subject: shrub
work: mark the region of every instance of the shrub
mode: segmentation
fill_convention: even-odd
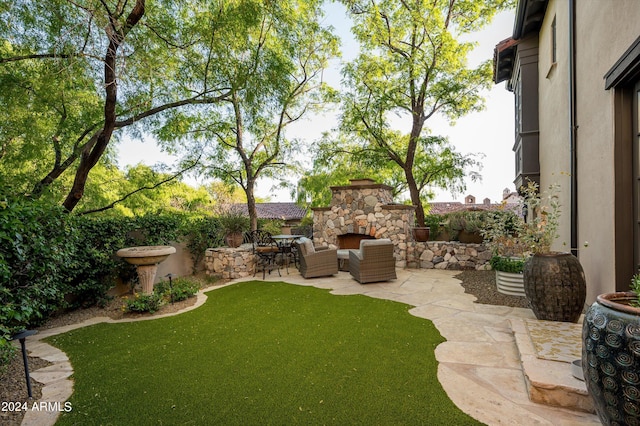
[[[224,244],[220,230],[221,226],[217,217],[199,217],[186,222],[185,230],[187,246],[190,252],[195,267],[199,264],[203,257],[207,248],[220,246]]]
[[[49,313],[63,306],[65,293],[68,289],[69,280],[67,271],[75,254],[74,229],[69,225],[68,216],[61,208],[44,203],[21,199],[6,199],[0,206],[0,307],[0,327],[6,328],[10,334],[29,325],[36,325],[44,320]]]
[[[69,281],[66,272],[75,252],[74,239],[74,230],[69,226],[68,219],[62,208],[45,203],[18,198],[8,198],[0,199],[0,366],[6,364],[13,356],[13,350],[8,341],[11,335],[23,329],[42,323],[50,313],[65,306],[64,296],[68,288]]]
[[[284,224],[284,220],[270,219],[265,220],[259,220],[258,224],[258,228],[264,231],[268,232],[273,235],[277,235],[282,233],[282,227]]]
[[[490,260],[490,264],[493,270],[505,272],[510,273],[522,273],[524,267],[525,259],[521,258],[512,258],[500,256],[493,256]]]
[[[154,291],[161,295],[166,300],[176,302],[184,300],[196,294],[200,290],[200,285],[194,280],[186,278],[177,278],[170,281],[162,281],[155,285]]]
[[[127,300],[124,307],[125,312],[140,312],[138,313],[146,312],[153,313],[157,311],[162,305],[164,300],[162,295],[154,291],[152,294],[146,294],[136,293],[133,298]]]

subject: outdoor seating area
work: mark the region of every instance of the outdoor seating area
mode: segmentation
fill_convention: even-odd
[[[222,249],[233,256],[232,260],[218,263],[218,269],[213,272],[220,273],[221,269],[240,268],[243,272],[236,275],[229,274],[224,278],[239,278],[250,275],[246,272],[252,272],[252,277],[261,271],[263,280],[275,270],[280,278],[283,267],[288,275],[291,264],[299,270],[304,278],[328,277],[336,274],[340,271],[347,272],[357,281],[362,284],[392,280],[396,278],[396,262],[394,254],[394,244],[388,239],[361,239],[359,249],[333,249],[326,246],[315,246],[312,240],[301,235],[271,235],[268,231],[257,230],[246,233],[244,247]],[[246,244],[250,244],[253,258],[249,265],[246,265],[248,258],[236,255],[247,251]],[[212,251],[221,249],[208,249]]]

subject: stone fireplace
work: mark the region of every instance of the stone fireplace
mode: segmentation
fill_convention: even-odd
[[[392,187],[383,184],[379,184],[370,179],[350,180],[351,185],[331,187],[332,195],[331,206],[313,209],[313,234],[315,243],[321,245],[328,245],[333,248],[358,248],[360,239],[367,238],[387,238],[391,240],[395,247],[394,251],[397,267],[406,267],[408,244],[411,240],[411,228],[414,222],[415,207],[401,204],[393,203]]]

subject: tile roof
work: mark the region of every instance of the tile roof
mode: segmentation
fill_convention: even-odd
[[[292,202],[271,202],[267,203],[256,203],[256,207],[258,218],[263,219],[298,220],[302,219],[306,214],[307,210]],[[247,203],[239,203],[234,205],[246,214],[247,214]]]

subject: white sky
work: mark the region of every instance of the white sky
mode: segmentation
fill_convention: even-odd
[[[512,148],[514,141],[514,96],[501,83],[485,93],[486,107],[484,111],[459,118],[455,126],[450,126],[445,120],[434,117],[427,122],[427,126],[432,129],[432,134],[446,136],[457,151],[463,153],[483,153],[482,182],[474,182],[468,179],[466,193],[453,195],[445,191],[437,191],[435,201],[463,201],[466,195],[474,195],[479,203],[485,198],[489,198],[493,202],[499,202],[502,198],[502,193],[505,188],[515,190],[513,183],[515,170]],[[512,35],[514,12],[503,12],[497,16],[489,27],[473,36],[478,45],[469,57],[469,65],[474,66],[482,61],[492,59],[495,44]],[[163,162],[171,164],[172,158],[160,150],[152,139],[148,138],[143,141],[133,141],[126,138],[120,144],[118,162],[120,167],[142,163],[150,165]],[[342,38],[342,61],[347,61],[355,57],[357,47],[350,34],[350,23],[346,17],[343,5],[332,3],[327,8],[326,24],[335,26],[336,33]],[[310,143],[318,139],[322,133],[337,126],[337,120],[332,113],[321,116],[310,117],[287,130],[289,137],[298,137]],[[258,184],[256,196],[280,202],[291,201],[288,191],[272,189],[272,182],[262,181]],[[340,64],[337,60],[325,74],[326,82],[337,88],[340,83]],[[187,178],[187,183],[194,185],[203,183]]]

